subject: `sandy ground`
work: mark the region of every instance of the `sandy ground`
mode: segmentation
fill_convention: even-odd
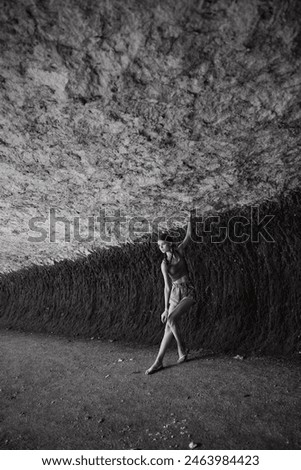
[[[203,449],[301,449],[301,378],[300,357],[290,359],[249,357],[242,360],[231,357],[214,355],[208,351],[196,351],[191,353],[189,362],[176,366],[176,350],[171,350],[166,357],[165,369],[152,376],[144,376],[145,369],[151,365],[157,349],[100,340],[71,340],[67,338],[0,330],[0,449],[188,449],[191,441],[195,442]]]

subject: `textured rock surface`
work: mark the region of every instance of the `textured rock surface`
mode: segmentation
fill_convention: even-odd
[[[195,206],[205,213],[256,203],[300,185],[301,105],[301,36],[300,29],[301,5],[298,1],[238,0],[198,1],[60,0],[2,0],[0,11],[0,74],[1,242],[2,270],[15,269],[34,261],[73,256],[79,251],[105,244],[96,230],[94,240],[84,242],[75,239],[71,228],[70,242],[64,242],[64,226],[57,223],[55,242],[49,242],[48,219],[50,208],[54,208],[57,216],[63,216],[72,222],[74,217],[79,217],[82,236],[87,236],[88,216],[96,217],[101,209],[119,210],[126,216],[169,217]],[[29,241],[41,234],[30,231],[30,219],[38,216],[48,218],[38,226],[46,228],[48,238],[40,242]],[[127,234],[127,224],[122,231]]]

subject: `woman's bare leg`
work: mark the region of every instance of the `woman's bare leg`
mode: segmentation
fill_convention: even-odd
[[[157,362],[162,363],[163,359],[164,356],[173,336],[173,333],[168,323],[166,323],[164,334],[163,338],[162,339],[157,357],[155,362]]]
[[[158,354],[153,365],[146,371],[146,374],[150,374],[161,368],[163,363],[163,358],[173,336],[175,337],[177,343],[179,358],[185,354],[185,348],[182,340],[180,336],[179,331],[176,325],[176,320],[193,305],[195,301],[190,298],[186,298],[181,301],[172,311],[169,315],[165,328],[164,335],[161,342]]]
[[[158,354],[153,364],[146,372],[146,374],[150,374],[158,369],[162,368],[163,362],[163,358],[168,347],[173,336],[173,333],[168,323],[167,322],[165,327],[164,334],[164,335],[161,342]]]
[[[183,299],[180,303],[170,314],[168,318],[167,322],[176,340],[177,344],[179,358],[185,355],[186,351],[185,352],[185,347],[178,328],[177,326],[177,322],[180,317],[183,313],[187,312],[196,301],[188,297]]]

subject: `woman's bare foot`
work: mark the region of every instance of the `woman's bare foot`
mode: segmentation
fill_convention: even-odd
[[[177,363],[180,364],[187,361],[188,356],[189,352],[189,350],[187,349],[184,354],[179,354],[179,359],[178,357]]]
[[[150,375],[163,369],[163,363],[161,362],[156,362],[147,370],[146,370],[145,374],[148,375]]]

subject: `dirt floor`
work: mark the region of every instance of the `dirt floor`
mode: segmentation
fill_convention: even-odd
[[[98,340],[71,340],[67,338],[0,330],[0,449],[187,449],[192,441],[203,449],[301,449],[301,357],[288,359],[251,357],[242,359],[231,356],[217,356],[208,351],[196,351],[191,353],[189,362],[176,366],[176,350],[171,350],[166,357],[165,369],[151,376],[144,376],[145,369],[151,365],[157,349]]]

